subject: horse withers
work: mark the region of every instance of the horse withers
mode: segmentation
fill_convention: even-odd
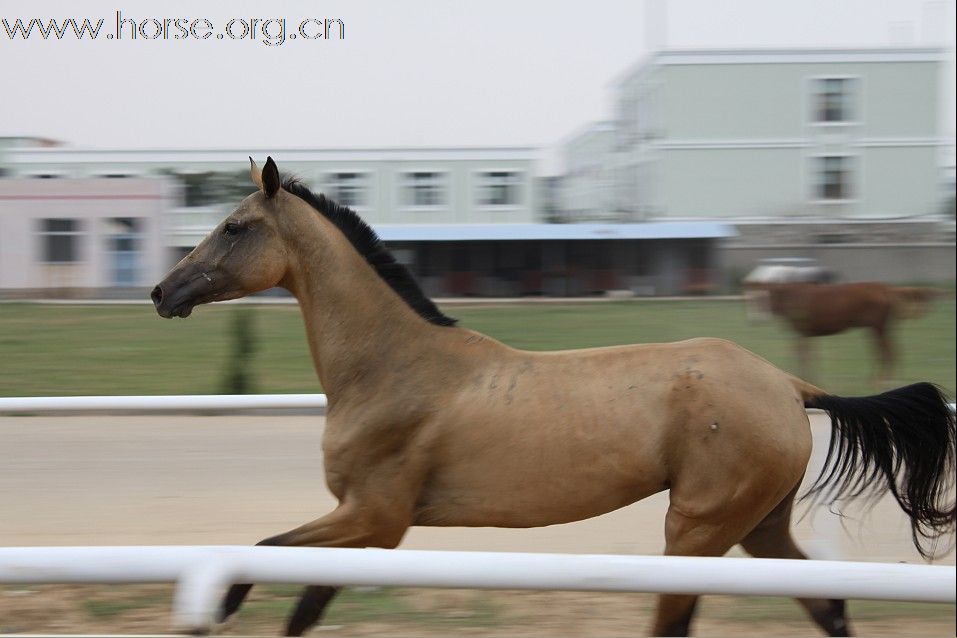
[[[737,543],[754,556],[805,559],[789,533],[791,509],[811,453],[811,434],[805,407],[820,407],[831,415],[833,426],[828,468],[812,491],[828,502],[890,491],[910,518],[916,546],[927,555],[929,542],[953,531],[954,418],[938,388],[924,382],[871,397],[839,398],[790,375],[735,344],[717,339],[547,352],[524,352],[457,325],[434,305],[356,213],[312,192],[295,180],[282,180],[271,157],[261,172],[251,160],[251,177],[259,189],[248,197],[158,284],[151,295],[161,317],[187,317],[197,304],[239,297],[275,286],[289,290],[299,301],[314,366],[329,400],[322,446],[326,483],[339,505],[323,517],[260,542],[265,545],[396,548],[411,525],[541,527],[597,516],[667,489],[671,501],[664,521],[667,555],[721,556]],[[689,631],[697,596],[661,595],[652,628],[654,635],[684,635]],[[306,588],[285,630],[298,636],[319,620],[338,588],[317,585]],[[800,599],[813,620],[831,636],[849,632],[843,600]],[[222,620],[237,611],[252,585],[231,586],[221,609]]]

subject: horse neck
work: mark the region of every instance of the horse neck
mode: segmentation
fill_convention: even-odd
[[[398,360],[407,360],[433,341],[431,332],[441,330],[416,314],[384,281],[331,223],[310,210],[313,220],[287,232],[287,247],[293,255],[284,285],[298,300],[305,324],[306,334],[317,375],[331,402],[349,392],[359,392],[377,384]]]

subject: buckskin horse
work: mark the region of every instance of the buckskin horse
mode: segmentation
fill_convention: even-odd
[[[250,158],[252,179],[260,189],[248,197],[157,285],[151,295],[159,316],[188,317],[196,305],[239,297],[280,285],[299,301],[315,369],[329,400],[323,443],[325,482],[339,504],[332,512],[288,532],[260,541],[262,545],[395,548],[410,526],[495,526],[521,528],[570,522],[603,514],[667,489],[671,500],[664,522],[668,555],[721,556],[737,543],[756,557],[805,558],[789,532],[792,503],[812,452],[807,406],[825,409],[833,421],[827,468],[811,491],[828,502],[890,491],[910,520],[915,544],[925,556],[933,552],[927,546],[954,529],[955,509],[949,490],[953,483],[955,423],[944,397],[936,387],[924,382],[870,397],[837,397],[792,376],[732,342],[707,337],[680,342],[547,352],[524,352],[454,324],[421,291],[406,268],[396,262],[372,230],[354,212],[308,190],[300,182],[282,179],[271,157],[260,171]],[[652,627],[654,635],[684,635],[689,631],[697,596],[661,595]],[[307,586],[287,625],[288,635],[300,635],[319,620],[338,588]],[[830,635],[847,635],[844,600],[801,599],[812,619]],[[252,585],[236,583],[225,593],[220,621],[237,611]]]
[[[810,376],[811,338],[838,334],[853,328],[866,328],[871,331],[880,366],[874,378],[874,386],[885,390],[892,378],[896,356],[892,337],[894,325],[898,320],[921,317],[940,292],[935,289],[915,287],[896,287],[876,282],[846,283],[770,282],[751,282],[746,285],[750,293],[757,293],[752,303],[760,303],[772,314],[782,317],[797,335],[796,350],[800,374],[804,379]]]

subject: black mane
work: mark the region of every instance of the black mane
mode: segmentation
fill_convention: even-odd
[[[403,264],[398,263],[372,228],[348,207],[342,206],[327,198],[323,194],[315,195],[304,184],[293,177],[285,177],[282,182],[282,188],[305,201],[337,227],[355,248],[375,270],[380,277],[418,314],[431,323],[442,326],[453,326],[457,321],[443,314],[438,308],[423,292],[407,268]]]

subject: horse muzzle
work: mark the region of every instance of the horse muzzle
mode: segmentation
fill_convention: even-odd
[[[188,271],[171,273],[153,289],[150,295],[157,313],[164,318],[178,317],[185,318],[189,316],[196,305],[236,297],[229,293],[230,287],[221,273],[214,271],[208,272],[199,267],[192,267]]]

